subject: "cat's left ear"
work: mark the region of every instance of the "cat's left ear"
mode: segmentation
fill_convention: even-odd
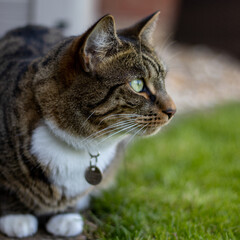
[[[117,37],[114,19],[112,15],[107,15],[102,18],[91,28],[88,31],[85,35],[85,40],[80,51],[80,56],[82,59],[82,64],[85,71],[88,72],[93,71],[97,64],[103,60],[106,56],[106,54],[114,49],[117,49],[117,47],[120,43],[120,41],[118,37]]]
[[[119,34],[129,36],[131,36],[145,42],[151,43],[152,41],[153,34],[157,23],[160,12],[161,11],[158,11],[154,13],[143,19],[134,25],[126,29],[121,30],[120,29]]]

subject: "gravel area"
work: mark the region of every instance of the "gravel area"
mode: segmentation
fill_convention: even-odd
[[[225,54],[216,53],[210,49],[203,46],[189,47],[178,47],[180,46],[172,48],[164,53],[168,56],[173,56],[172,60],[167,60],[167,65],[169,65],[169,73],[166,82],[166,86],[169,93],[176,103],[179,113],[189,111],[200,109],[205,107],[209,107],[229,101],[240,101],[240,62],[233,58]]]

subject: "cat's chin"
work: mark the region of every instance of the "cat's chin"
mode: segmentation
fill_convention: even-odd
[[[162,128],[162,126],[154,128],[151,128],[147,129],[144,133],[140,134],[139,135],[139,136],[146,137],[152,136],[158,133]]]
[[[143,133],[139,134],[139,136],[147,137],[152,136],[158,133],[162,128],[162,127],[166,126],[169,122],[168,120],[167,122],[165,122],[160,125],[152,127],[147,128]]]

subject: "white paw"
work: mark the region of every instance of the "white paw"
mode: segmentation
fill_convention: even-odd
[[[82,217],[77,213],[70,213],[66,214],[60,214],[52,217],[48,222],[46,226],[47,231],[52,234],[58,236],[63,236],[67,237],[79,235],[82,232],[84,223],[83,222]]]
[[[37,218],[32,215],[28,214],[16,214],[12,215],[8,215],[1,217],[0,218],[0,231],[10,237],[19,237],[17,238],[27,237],[32,235],[36,233],[38,228],[38,223]]]

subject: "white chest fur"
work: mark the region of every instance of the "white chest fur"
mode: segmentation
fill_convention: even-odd
[[[35,129],[33,134],[32,139],[31,153],[36,156],[39,162],[43,165],[49,168],[51,173],[51,181],[68,197],[72,197],[77,195],[85,191],[85,190],[91,186],[86,182],[84,175],[86,169],[90,164],[90,157],[87,151],[82,147],[82,149],[75,149],[67,144],[68,140],[65,142],[61,140],[45,125],[41,125]],[[109,145],[100,150],[99,148],[100,154],[97,165],[102,172],[103,172],[113,159],[115,155],[116,151],[117,145],[119,141],[114,141]],[[76,143],[76,145],[81,146],[81,143]],[[67,138],[67,134],[65,132],[64,137]],[[74,140],[70,135],[71,141]],[[80,142],[82,141],[79,138],[78,140]]]

